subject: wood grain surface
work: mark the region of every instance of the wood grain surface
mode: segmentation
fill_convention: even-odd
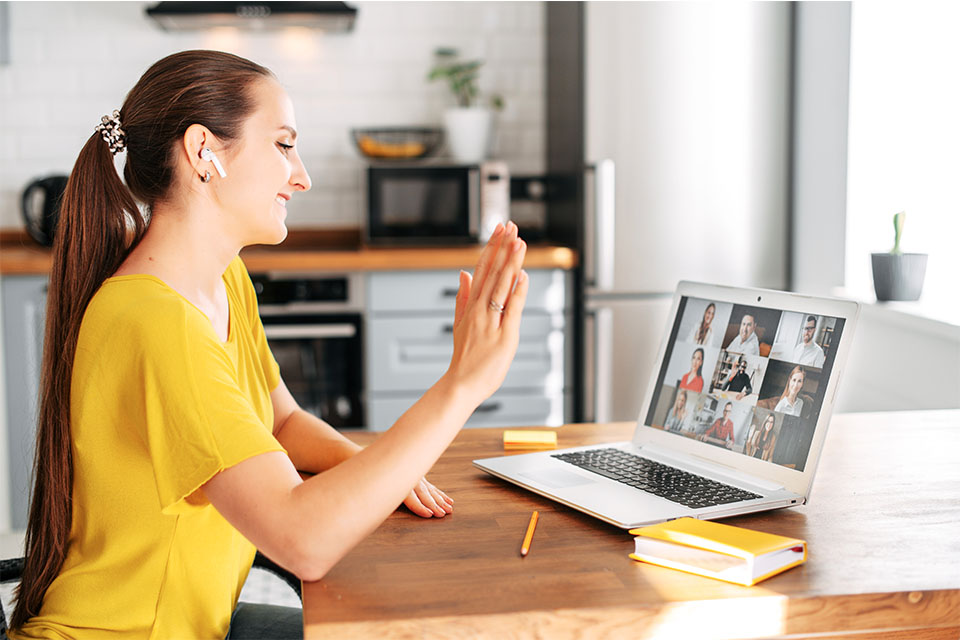
[[[358,231],[348,229],[325,231],[293,230],[283,244],[276,246],[252,246],[244,249],[241,254],[249,272],[284,271],[324,271],[328,272],[445,269],[473,269],[482,249],[481,245],[404,248],[380,248],[362,247],[357,244],[359,237]],[[24,233],[0,231],[0,275],[48,274],[52,264],[51,249],[38,246]],[[547,245],[529,245],[525,260],[525,269],[574,269],[578,263],[578,253],[571,248]]]
[[[427,521],[400,509],[320,581],[303,585],[306,638],[357,637],[404,638],[638,638],[642,637],[723,638],[805,637],[812,634],[859,638],[882,632],[887,637],[942,638],[960,630],[960,411],[837,415],[833,420],[809,504],[800,507],[725,519],[726,523],[808,540],[809,562],[750,588],[730,584],[629,560],[634,541],[628,533],[483,473],[470,464],[474,458],[503,455],[502,429],[464,429],[428,477],[456,501],[453,515]],[[559,429],[559,447],[630,439],[632,422],[601,425],[568,425]],[[540,510],[540,519],[529,555],[521,559],[519,549],[531,511]],[[355,432],[349,435],[360,443],[370,442],[375,435]]]

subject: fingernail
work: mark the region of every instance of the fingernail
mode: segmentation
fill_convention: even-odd
[[[493,236],[495,237],[500,235],[504,230],[504,228],[502,224],[498,223],[494,231]]]
[[[522,240],[518,239],[514,241],[512,249],[515,252],[519,251],[524,245],[525,244]]]

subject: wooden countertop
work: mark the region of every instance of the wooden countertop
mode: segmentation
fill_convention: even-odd
[[[242,250],[241,255],[250,272],[281,271],[356,271],[470,269],[474,268],[482,246],[448,246],[405,248],[379,248],[359,246],[359,235],[355,230],[324,231],[294,230],[283,244],[275,247],[253,246]],[[37,245],[23,233],[3,232],[0,236],[0,275],[25,274],[48,274],[52,263],[51,250]],[[574,269],[578,263],[578,254],[572,248],[548,245],[529,245],[525,261],[525,269]]]
[[[809,505],[725,519],[730,524],[808,540],[808,562],[749,588],[629,560],[634,538],[626,532],[481,472],[470,463],[475,458],[503,455],[502,429],[464,429],[427,476],[456,501],[451,516],[424,520],[401,508],[318,581],[302,585],[306,639],[361,637],[394,638],[813,638],[957,638],[960,628],[960,547],[956,542],[960,519],[960,469],[955,458],[960,446],[960,411],[916,411],[835,415],[832,419]],[[560,448],[630,438],[633,422],[590,425],[567,425],[557,430]],[[541,511],[530,555],[522,559],[518,549],[533,509]],[[371,442],[375,434],[347,434],[362,445]]]

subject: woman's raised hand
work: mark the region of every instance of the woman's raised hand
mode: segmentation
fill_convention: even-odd
[[[516,225],[510,221],[505,227],[499,225],[481,254],[473,276],[461,270],[454,322],[454,351],[447,374],[478,405],[500,387],[515,354],[519,339],[519,326],[528,291],[529,278],[521,268],[526,250],[526,243],[518,238]]]

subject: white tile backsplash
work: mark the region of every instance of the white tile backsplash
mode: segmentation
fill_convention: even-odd
[[[296,108],[301,154],[314,182],[313,190],[289,202],[288,227],[358,226],[362,224],[362,162],[349,137],[350,128],[360,126],[440,125],[443,109],[453,103],[445,84],[425,81],[437,46],[456,46],[465,58],[479,57],[487,60],[480,77],[481,90],[502,94],[507,108],[499,114],[493,153],[509,162],[513,172],[543,172],[545,160],[545,31],[543,2],[353,2],[359,13],[353,32],[333,35],[305,29],[260,33],[214,30],[198,32],[165,32],[144,14],[148,2],[9,2],[10,63],[0,67],[0,228],[20,227],[20,191],[31,179],[52,173],[68,173],[80,148],[103,114],[120,107],[127,92],[151,63],[172,52],[195,48],[218,48],[248,57],[272,69],[287,89]]]

